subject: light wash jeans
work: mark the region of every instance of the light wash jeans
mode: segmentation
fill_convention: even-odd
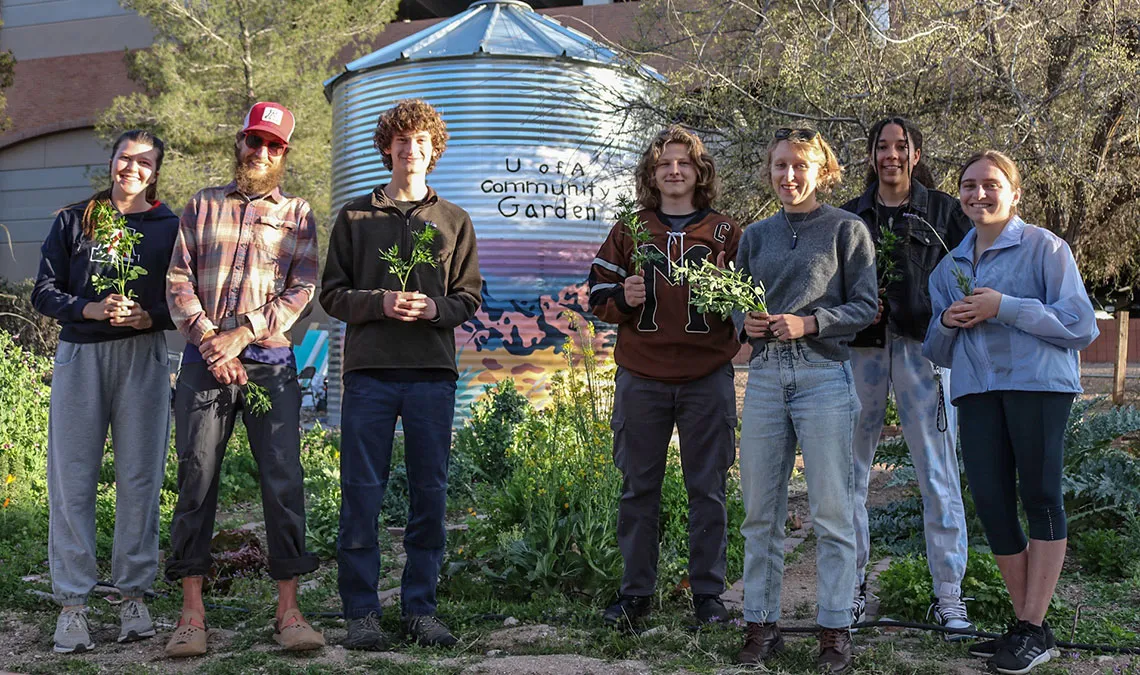
[[[945,431],[939,431],[937,417],[939,393],[933,364],[922,356],[922,342],[893,334],[888,331],[886,347],[852,349],[851,365],[862,410],[855,430],[853,448],[855,476],[855,522],[857,545],[857,586],[863,583],[870,547],[866,504],[870,471],[883,426],[888,394],[893,385],[904,438],[909,448],[923,502],[924,528],[928,565],[933,581],[933,592],[939,598],[959,598],[967,561],[968,541],[956,451],[956,409],[943,397],[946,417]],[[941,368],[943,388],[948,392],[950,371]]]
[[[797,441],[802,450],[810,510],[817,539],[817,623],[826,628],[845,628],[852,623],[851,590],[855,585],[854,476],[851,452],[851,439],[859,407],[849,363],[825,359],[801,341],[757,343],[752,356],[744,404],[740,451],[741,480],[746,516],[740,530],[745,539],[744,594],[744,615],[747,622],[774,622],[779,619],[781,591],[784,569],[784,528],[787,517],[788,483],[794,465]]]

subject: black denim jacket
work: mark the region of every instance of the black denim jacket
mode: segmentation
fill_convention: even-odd
[[[958,200],[947,193],[927,188],[918,182],[912,181],[909,201],[892,224],[892,229],[902,237],[902,244],[895,254],[901,279],[888,285],[885,291],[883,319],[861,331],[851,343],[851,347],[883,347],[885,342],[885,328],[889,325],[893,333],[918,340],[924,339],[932,314],[928,283],[930,275],[941,258],[961,242],[973,225],[962,211]],[[877,248],[880,237],[880,227],[876,207],[877,181],[859,197],[844,204],[843,209],[856,214],[867,224]]]

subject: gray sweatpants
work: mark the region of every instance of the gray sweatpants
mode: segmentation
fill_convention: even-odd
[[[689,583],[694,594],[720,595],[725,587],[727,537],[726,476],[735,459],[736,408],[733,366],[729,362],[703,378],[686,383],[667,383],[639,377],[620,367],[616,375],[612,425],[614,433],[614,462],[623,475],[623,489],[618,508],[617,539],[625,564],[620,593],[627,595],[651,596],[655,589],[659,551],[661,492],[666,469],[668,445],[675,425],[678,431],[681,463],[689,504]]]
[[[151,587],[158,569],[159,500],[170,433],[170,387],[166,341],[162,331],[104,342],[80,344],[61,341],[56,352],[51,392],[47,467],[49,498],[49,564],[55,598],[62,605],[83,604],[97,582],[95,510],[97,487],[109,425],[111,431],[116,471],[116,503],[111,580],[126,596],[140,596]]]

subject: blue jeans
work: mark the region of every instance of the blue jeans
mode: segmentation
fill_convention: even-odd
[[[409,494],[409,515],[403,543],[407,558],[401,582],[401,615],[435,615],[437,585],[444,552],[448,468],[456,388],[455,381],[396,382],[379,380],[360,371],[345,374],[340,458],[342,498],[338,540],[338,586],[347,619],[380,612],[377,590],[380,565],[378,541],[378,520],[390,472],[392,449],[397,418],[402,419]]]
[[[884,422],[888,393],[893,387],[904,438],[909,449],[923,502],[924,528],[928,566],[932,576],[934,593],[939,599],[959,598],[967,562],[968,541],[956,448],[957,410],[948,402],[949,370],[938,369],[942,376],[945,431],[938,428],[939,388],[934,378],[935,366],[923,356],[921,341],[893,334],[888,330],[884,348],[851,349],[851,364],[862,409],[855,432],[853,448],[855,472],[855,521],[857,540],[857,584],[863,583],[870,550],[868,512],[866,507],[871,469]]]
[[[802,449],[811,515],[817,540],[817,623],[826,628],[844,628],[852,624],[851,597],[855,582],[856,552],[854,524],[854,477],[851,442],[859,407],[849,363],[825,359],[801,341],[759,343],[753,351],[745,397],[740,448],[740,471],[746,516],[740,530],[745,539],[744,614],[747,622],[774,622],[779,619],[781,591],[784,569],[784,527],[787,516],[788,484],[795,460],[797,442]]]

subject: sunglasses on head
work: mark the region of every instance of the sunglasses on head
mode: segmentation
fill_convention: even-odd
[[[269,155],[274,157],[281,156],[287,148],[287,144],[274,140],[269,140],[255,134],[249,133],[244,135],[244,142],[247,148],[257,151],[264,145],[267,147]]]
[[[813,129],[791,128],[780,128],[775,131],[774,136],[774,140],[800,140],[806,142],[810,142],[818,136],[819,132]]]

